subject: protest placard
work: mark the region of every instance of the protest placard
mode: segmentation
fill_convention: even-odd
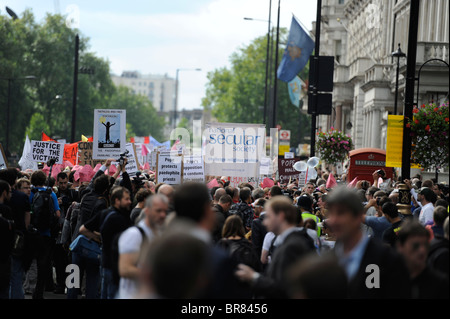
[[[136,172],[140,170],[139,162],[138,161],[136,155],[136,151],[133,143],[127,143],[126,146],[126,150],[128,151],[127,158],[127,164],[125,168],[130,177],[134,177],[136,174]]]
[[[93,167],[100,163],[101,164],[105,161],[101,160],[94,160],[93,157],[93,142],[79,142],[78,145],[78,165],[84,166],[85,165],[89,165]]]
[[[52,142],[53,141],[37,141],[33,140],[31,143],[31,151],[29,159],[35,162],[42,162],[46,163],[49,159],[55,159],[57,164],[62,164],[63,162],[64,148],[64,144]]]
[[[203,137],[206,142],[205,151],[205,174],[213,176],[224,176],[251,177],[259,175],[260,159],[264,154],[265,134],[265,125],[261,124],[223,123],[210,123],[206,125]]]
[[[178,156],[176,151],[174,155],[169,152],[159,153],[158,151],[157,155],[156,166],[156,183],[165,183],[171,185],[181,184],[183,179],[183,165],[182,156]]]
[[[270,166],[271,162],[269,157],[262,157],[260,163],[260,175],[269,175],[270,173]]]
[[[205,182],[204,165],[202,156],[197,155],[193,155],[191,156],[184,156],[183,159],[183,181]]]
[[[64,153],[63,160],[65,161],[69,161],[72,165],[76,165],[77,163],[78,147],[78,143],[74,143],[70,144],[65,144],[64,147]]]
[[[119,158],[120,154],[126,150],[126,110],[114,109],[95,109],[94,112],[93,155],[93,159],[98,159]]]
[[[294,169],[293,166],[296,162],[300,160],[300,158],[287,159],[283,159],[279,158],[278,161],[278,166],[279,178],[281,183],[285,183],[289,182],[290,179],[293,179],[298,177],[299,172]]]
[[[2,144],[0,144],[0,170],[8,168],[7,159],[5,155],[5,153],[3,149]]]

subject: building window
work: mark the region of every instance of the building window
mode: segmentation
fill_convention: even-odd
[[[141,84],[143,83],[139,82],[139,86],[141,86]]]
[[[150,81],[149,86],[152,90],[154,88],[154,84],[155,83],[151,82]]]
[[[342,5],[343,4],[345,3],[345,0],[338,0],[338,4]]]
[[[339,63],[341,62],[342,46],[342,41],[340,40],[336,40],[335,43],[335,57],[337,62]]]

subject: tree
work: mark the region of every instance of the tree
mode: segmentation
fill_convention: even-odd
[[[202,101],[203,107],[212,111],[212,115],[222,122],[251,123],[263,123],[263,115],[264,97],[267,41],[264,35],[253,40],[250,44],[239,49],[230,56],[231,68],[220,68],[208,73],[208,80],[205,96]],[[290,102],[287,83],[278,80],[278,91],[277,124],[281,125],[283,129],[291,130],[291,146],[298,146],[301,136],[309,136],[310,128],[309,115],[300,114],[300,110]],[[304,80],[308,78],[309,66],[308,64],[299,76]],[[287,29],[280,30],[281,42],[285,42],[287,37]],[[284,52],[284,48],[280,48],[280,62]],[[274,65],[274,56],[270,62]],[[301,126],[298,124],[301,115]]]
[[[27,132],[31,139],[39,139],[42,130],[54,138],[70,139],[72,108],[75,38],[80,32],[66,27],[64,16],[47,14],[42,23],[36,23],[31,10],[25,10],[19,19],[13,20],[6,16],[0,14],[0,78],[19,78],[29,75],[37,76],[35,81],[13,81],[11,91],[10,151],[20,153]],[[156,111],[149,100],[141,96],[136,96],[124,88],[116,88],[111,80],[109,62],[88,51],[90,40],[86,37],[80,34],[79,57],[79,67],[94,68],[94,74],[78,74],[76,137],[80,138],[81,134],[92,135],[93,129],[93,113],[95,108],[119,108],[127,110],[127,120],[130,125],[130,131],[142,136],[151,134],[158,139],[163,139],[162,129],[165,121],[158,117]],[[6,122],[5,116],[7,101],[8,81],[0,80],[0,141],[4,141]]]

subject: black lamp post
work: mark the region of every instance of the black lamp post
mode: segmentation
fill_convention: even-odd
[[[398,93],[399,76],[400,58],[405,57],[406,57],[406,54],[405,53],[401,51],[400,44],[399,42],[397,51],[393,52],[392,52],[391,56],[397,58],[396,80],[395,97],[394,111],[394,115],[397,115]]]
[[[31,80],[36,79],[36,77],[32,75],[23,77],[15,78],[6,78],[0,77],[1,80],[7,80],[8,82],[8,92],[7,99],[6,120],[6,134],[5,138],[6,150],[7,156],[10,156],[9,147],[9,143],[10,123],[10,114],[11,94],[12,82],[16,80]]]

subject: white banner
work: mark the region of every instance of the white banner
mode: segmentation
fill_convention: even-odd
[[[0,143],[0,170],[5,169],[7,169],[8,168],[7,163],[6,156],[3,149],[2,145]]]
[[[119,158],[120,154],[126,150],[126,110],[114,109],[94,109],[94,122],[93,145],[93,159],[100,159]]]
[[[183,161],[183,181],[185,181],[205,182],[204,165],[202,156],[197,156],[193,155],[191,156],[184,156]]]
[[[46,163],[49,160],[53,158],[56,160],[56,164],[62,164],[63,162],[64,148],[64,144],[47,141],[37,141],[33,140],[31,143],[31,151],[29,159],[34,162],[42,162]]]
[[[259,177],[260,159],[265,153],[265,125],[261,124],[221,123],[208,123],[203,134],[206,141],[205,152],[205,174],[212,176]]]

